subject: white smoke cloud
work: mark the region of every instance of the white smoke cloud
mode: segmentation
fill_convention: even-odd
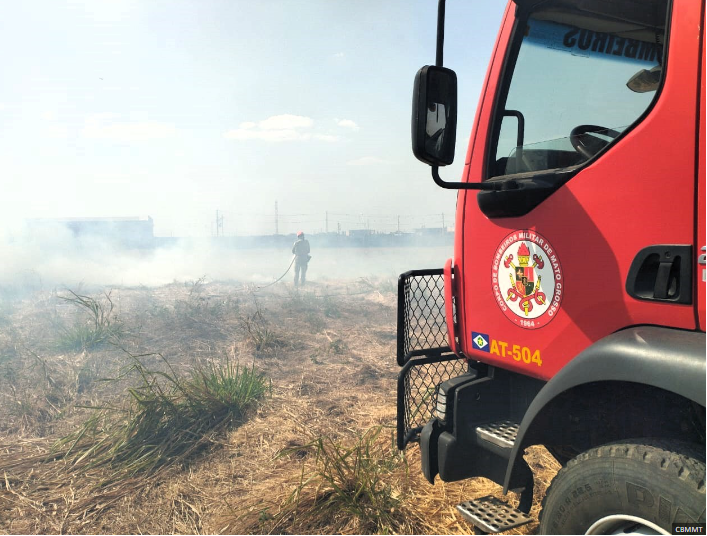
[[[224,133],[225,138],[239,141],[252,140],[257,140],[269,142],[279,142],[308,141],[312,140],[328,142],[337,142],[340,138],[335,135],[313,132],[314,120],[308,117],[290,114],[282,114],[267,118],[256,123],[251,121],[241,123],[237,129],[231,129]]]
[[[357,124],[357,123],[352,120],[347,119],[343,119],[341,120],[337,120],[337,125],[341,126],[342,127],[350,129],[354,131],[358,131],[360,128]]]
[[[266,285],[284,274],[292,258],[289,242],[284,247],[236,248],[230,242],[207,238],[174,240],[157,245],[149,243],[140,248],[121,246],[119,237],[104,233],[76,235],[60,222],[40,225],[30,225],[0,232],[0,299],[4,289],[50,290],[57,288],[78,288],[82,286],[159,286],[174,282],[193,281],[205,276],[210,280],[234,281]],[[452,250],[446,246],[432,247],[368,248],[344,247],[325,248],[318,244],[316,234],[309,237],[312,248],[312,258],[307,277],[315,285],[323,285],[328,280],[345,280],[363,277],[394,277],[407,270],[422,266],[442,266]],[[290,284],[291,272],[280,284]]]

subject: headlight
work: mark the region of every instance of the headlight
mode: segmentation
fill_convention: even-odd
[[[439,420],[443,422],[446,420],[446,405],[447,399],[445,390],[440,386],[437,396],[437,400],[436,415]]]

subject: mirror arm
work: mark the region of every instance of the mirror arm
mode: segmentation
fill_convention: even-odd
[[[471,190],[494,191],[517,189],[519,186],[515,181],[511,180],[500,182],[483,182],[479,183],[449,182],[443,180],[439,175],[438,170],[438,166],[434,165],[431,168],[433,180],[439,186],[446,189]],[[444,30],[445,14],[445,0],[439,0],[438,5],[437,30],[436,53],[436,67],[443,67]]]
[[[479,183],[457,182],[447,182],[440,178],[438,171],[438,166],[431,166],[432,176],[435,183],[439,186],[446,189],[467,190],[497,191],[518,189],[519,187],[518,183],[513,180],[508,180],[496,182],[483,182]]]
[[[443,67],[443,59],[444,37],[445,9],[445,0],[439,0],[438,5],[437,30],[436,55],[436,67]]]

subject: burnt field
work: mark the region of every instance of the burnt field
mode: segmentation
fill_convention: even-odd
[[[297,292],[289,282],[258,289],[254,284],[201,280],[150,287],[82,287],[35,291],[17,297],[6,291],[0,298],[0,533],[183,533],[396,533],[463,534],[472,530],[454,509],[459,502],[489,494],[501,495],[500,487],[484,479],[429,485],[420,474],[418,448],[413,444],[402,454],[395,447],[396,377],[396,279],[373,277],[342,280],[317,280]],[[534,515],[558,464],[541,448],[525,454],[536,474]],[[538,525],[532,524],[515,533],[532,533]]]

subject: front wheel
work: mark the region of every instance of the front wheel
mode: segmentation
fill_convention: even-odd
[[[674,441],[642,439],[601,446],[582,453],[567,463],[554,479],[543,502],[540,521],[540,534],[670,534],[673,523],[705,523],[705,469],[704,454],[692,445]]]

